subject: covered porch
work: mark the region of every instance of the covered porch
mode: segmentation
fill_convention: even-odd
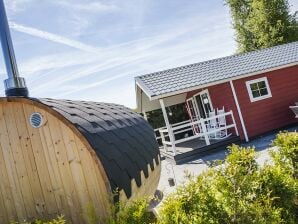
[[[149,112],[146,112],[160,109],[161,111],[158,116],[162,116],[164,123],[163,127],[159,127],[155,129],[156,137],[160,145],[160,151],[163,156],[172,160],[176,163],[180,163],[195,159],[204,154],[210,153],[212,151],[226,148],[226,146],[240,141],[238,129],[235,121],[233,109],[225,108],[223,104],[219,104],[213,105],[207,88],[192,94],[186,93],[178,94],[173,96],[151,100],[146,95],[141,93],[139,99],[142,99],[137,108],[141,108],[145,118],[150,120],[153,115]],[[174,119],[176,112],[181,114],[181,110],[179,111],[175,109],[177,105],[184,108],[183,113],[184,113],[183,120],[178,121]]]
[[[226,148],[229,144],[241,142],[240,141],[239,133],[234,118],[233,111],[216,110],[208,112],[208,117],[194,117],[190,115],[190,119],[182,122],[171,124],[169,122],[168,115],[164,106],[164,104],[161,99],[161,107],[165,121],[167,126],[156,129],[155,130],[157,138],[161,144],[160,149],[162,156],[172,160],[177,164],[189,161],[203,155],[210,153],[210,152]],[[190,113],[190,109],[186,102],[188,113]]]

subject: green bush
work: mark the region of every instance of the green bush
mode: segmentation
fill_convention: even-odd
[[[181,224],[192,223],[237,223],[241,224],[258,223],[298,223],[297,178],[297,165],[298,135],[295,133],[282,133],[278,135],[274,143],[278,148],[270,153],[272,160],[264,165],[261,166],[256,163],[256,153],[254,149],[250,148],[244,148],[234,145],[230,147],[230,153],[227,157],[225,162],[219,161],[212,167],[204,173],[200,175],[195,179],[191,179],[185,186],[180,187],[177,191],[166,198],[160,213],[159,223],[164,224],[177,223]]]
[[[116,209],[117,213],[113,216],[115,217],[110,218],[108,224],[144,224],[155,223],[155,218],[153,214],[149,212],[148,205],[148,200],[146,199],[140,199],[133,201],[128,204],[120,203]]]
[[[276,165],[280,166],[283,170],[287,169],[287,171],[293,174],[296,180],[298,177],[298,133],[296,132],[285,132],[277,135],[277,138],[273,141],[274,145],[278,147],[280,149],[277,151],[273,151],[271,152],[271,156],[273,159]]]
[[[64,220],[64,216],[58,216],[57,218],[52,220],[48,221],[37,220],[33,222],[21,222],[23,223],[15,222],[10,223],[12,224],[65,224],[67,223],[65,219]]]
[[[263,176],[269,178],[263,182],[271,191],[271,195],[276,198],[274,205],[278,207],[282,208],[282,217],[290,223],[298,223],[298,132],[286,132],[284,133],[280,133],[274,141],[274,145],[277,146],[278,150],[274,150],[270,152],[272,159],[274,163],[274,167],[265,167],[263,170],[265,174]]]

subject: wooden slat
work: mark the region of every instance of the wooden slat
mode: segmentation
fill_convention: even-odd
[[[6,211],[0,210],[1,211],[3,211],[0,213],[7,213],[7,219],[10,221],[17,220],[16,209],[14,205],[14,200],[10,186],[9,180],[5,163],[2,151],[4,151],[3,150],[0,143],[0,178],[1,182],[0,186],[0,190],[2,193],[2,195],[5,206]],[[0,116],[0,122],[2,122],[2,116]]]
[[[12,219],[13,220],[16,218],[12,216],[11,210],[9,213],[9,210],[14,203],[12,198],[11,197],[11,192],[9,186],[10,185],[6,182],[8,181],[5,164],[3,158],[1,144],[0,146],[0,180],[3,181],[1,185],[0,183],[0,223],[3,222],[7,222]],[[5,208],[5,206],[8,206],[8,209]],[[7,214],[10,213],[9,215]],[[8,198],[8,202],[7,200]]]
[[[56,154],[54,145],[52,139],[50,130],[48,124],[47,118],[47,114],[43,110],[39,108],[35,108],[35,111],[40,113],[41,115],[42,113],[44,125],[40,128],[38,129],[40,134],[41,140],[43,147],[46,160],[53,188],[53,193],[54,193],[57,205],[57,211],[58,213],[66,215],[66,219],[71,219],[67,216],[70,214],[70,210],[68,204],[68,199],[67,199],[65,194],[65,190],[63,186],[62,177],[60,173],[58,161],[56,157]]]
[[[5,119],[9,121],[6,124],[11,146],[12,153],[18,177],[23,200],[24,200],[26,213],[29,219],[36,217],[36,213],[34,207],[30,206],[34,204],[34,201],[31,188],[29,177],[31,175],[30,170],[27,169],[25,160],[23,154],[25,148],[21,144],[21,139],[24,137],[23,134],[18,131],[18,127],[21,127],[16,122],[20,114],[16,114],[16,103],[11,103],[6,105],[3,109],[5,115]],[[29,175],[28,174],[29,171]]]
[[[84,222],[82,217],[80,203],[78,199],[76,190],[72,175],[71,169],[70,168],[66,150],[63,141],[61,132],[59,126],[59,120],[58,120],[50,114],[47,114],[47,118],[49,129],[51,133],[51,136],[56,154],[56,160],[57,158],[59,168],[63,183],[65,187],[64,187],[67,199],[68,199],[68,204],[70,209],[72,220],[78,222],[82,223]]]
[[[0,138],[0,142],[6,169],[7,169],[7,175],[12,194],[14,201],[14,205],[16,214],[19,220],[23,220],[26,219],[27,215],[26,213],[25,206],[21,192],[19,181],[16,170],[12,151],[7,129],[6,126],[6,117],[3,110],[7,105],[6,103],[4,104],[0,104],[0,112],[1,118],[0,127],[1,133]]]
[[[8,221],[6,209],[5,207],[3,194],[1,190],[0,191],[0,212],[1,210],[0,215],[0,223],[8,223]]]
[[[30,141],[32,146],[35,159],[39,176],[40,181],[42,189],[42,192],[46,202],[40,205],[37,205],[39,211],[43,211],[45,217],[50,218],[52,213],[53,214],[54,214],[57,206],[54,193],[53,194],[54,189],[53,189],[48,168],[47,165],[43,147],[38,129],[32,127],[29,122],[26,123],[30,139]],[[36,112],[32,106],[25,104],[23,104],[23,106],[25,117],[29,119],[32,113]]]
[[[88,190],[85,178],[82,167],[81,160],[78,153],[76,144],[74,138],[73,132],[63,124],[60,122],[58,125],[57,129],[59,129],[61,134],[61,136],[60,136],[62,140],[65,148],[68,161],[72,175],[72,178],[75,185],[76,189],[77,196],[80,202],[81,211],[84,211],[91,202],[91,199]]]
[[[75,137],[75,141],[83,169],[85,174],[85,178],[90,196],[91,196],[92,202],[96,210],[100,217],[106,217],[107,215],[106,209],[110,206],[110,202],[107,193],[107,188],[105,185],[104,181],[102,181],[102,175],[98,174],[97,176],[96,170],[98,170],[98,168],[94,162],[94,158],[92,157],[87,149],[83,143],[82,145],[82,143],[76,135]]]
[[[44,215],[44,211],[39,209],[40,205],[44,204],[45,200],[42,193],[40,181],[35,160],[33,151],[26,123],[29,122],[29,119],[25,117],[23,107],[21,103],[15,103],[15,109],[13,110],[14,116],[13,118],[15,119],[18,132],[20,137],[19,139],[23,153],[24,164],[25,164],[28,174],[31,189],[34,201],[32,205],[31,204],[27,204],[27,206],[33,206],[34,209],[36,213],[34,217],[33,218],[40,218]]]

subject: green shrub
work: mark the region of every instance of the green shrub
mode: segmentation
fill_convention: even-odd
[[[57,218],[52,220],[48,221],[37,220],[33,222],[21,222],[23,223],[15,222],[10,223],[12,224],[65,224],[67,223],[65,219],[64,220],[64,216],[58,216]]]
[[[272,150],[271,155],[276,165],[280,166],[280,167],[285,170],[286,168],[288,172],[292,172],[296,180],[298,177],[298,133],[296,132],[285,132],[277,135],[276,139],[273,141],[274,145],[278,147],[279,151],[273,151]]]
[[[114,210],[118,212],[114,213],[113,217],[111,217],[104,223],[113,224],[144,224],[155,223],[155,218],[153,214],[149,212],[148,203],[148,199],[139,199],[128,203],[128,204],[123,203],[119,203]]]
[[[219,161],[207,171],[197,177],[184,186],[180,187],[177,191],[165,199],[160,215],[159,223],[164,224],[177,223],[181,224],[192,223],[237,223],[241,224],[258,223],[298,223],[297,214],[297,181],[294,174],[297,170],[297,133],[288,133],[277,136],[275,143],[280,149],[271,153],[272,161],[260,167],[256,161],[256,153],[254,149],[250,148],[244,148],[234,145],[230,147],[230,153],[227,157],[225,162]]]
[[[298,223],[298,132],[285,132],[277,135],[277,137],[274,141],[274,145],[277,146],[278,150],[274,150],[270,152],[274,165],[270,167],[265,167],[263,170],[264,174],[263,176],[267,178],[264,182],[264,185],[270,189],[272,197],[275,197],[274,204],[276,206],[282,208],[282,215],[283,219],[288,220],[288,223]]]

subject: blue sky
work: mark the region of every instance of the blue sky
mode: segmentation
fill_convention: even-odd
[[[17,60],[21,76],[25,77],[32,97],[42,97],[98,101],[119,103],[131,107],[135,107],[134,76],[232,54],[237,50],[228,9],[221,0],[79,0],[5,0]],[[1,54],[0,61],[0,71],[1,79],[7,78]],[[289,0],[293,11],[298,9],[298,0]],[[4,94],[3,85],[0,84],[0,95]]]

